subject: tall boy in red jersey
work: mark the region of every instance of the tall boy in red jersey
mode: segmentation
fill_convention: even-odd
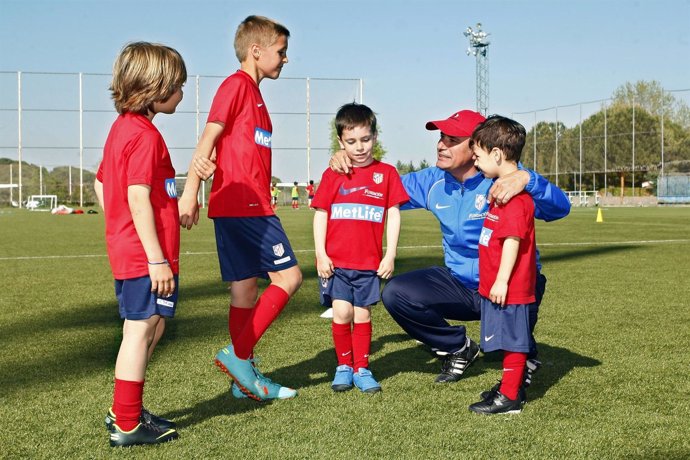
[[[479,302],[481,309],[481,347],[484,352],[503,350],[503,374],[500,385],[482,394],[482,400],[469,406],[470,411],[483,414],[520,413],[525,399],[523,385],[523,374],[530,346],[529,310],[536,301],[535,286],[537,272],[534,221],[534,202],[529,194],[522,192],[503,205],[497,205],[495,201],[491,203],[479,238]],[[499,116],[491,116],[476,127],[472,134],[470,142],[476,167],[488,178],[502,177],[517,171],[526,134],[523,126],[513,120]]]
[[[302,278],[294,253],[280,222],[271,205],[271,151],[272,123],[258,86],[264,78],[277,79],[287,59],[289,30],[280,24],[263,16],[249,16],[238,26],[234,42],[235,52],[241,68],[221,84],[214,98],[205,128],[193,156],[208,160],[215,148],[217,167],[209,200],[208,216],[213,219],[222,278],[230,284],[231,304],[229,308],[228,327],[232,343],[220,350],[216,356],[216,364],[234,380],[233,395],[240,398],[243,394],[256,400],[293,398],[297,393],[294,389],[281,386],[262,375],[255,365],[253,350],[260,338],[277,317],[301,284]],[[180,225],[189,229],[198,221],[198,194],[200,179],[194,172],[194,157],[180,203]],[[270,278],[271,284],[258,297],[258,277]]]

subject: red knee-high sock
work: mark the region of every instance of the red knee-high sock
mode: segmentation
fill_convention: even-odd
[[[504,351],[503,367],[502,384],[501,382],[500,392],[510,399],[513,400],[517,399],[518,395],[519,389],[523,381],[523,375],[527,357],[527,353]]]
[[[272,323],[278,316],[289,300],[289,295],[281,288],[275,285],[270,284],[260,297],[252,310],[253,314],[240,334],[237,341],[234,345],[235,355],[241,359],[248,359],[258,341]]]
[[[354,365],[355,372],[357,372],[359,368],[369,368],[369,360],[368,360],[370,351],[372,334],[372,325],[370,321],[365,323],[355,323],[352,332],[352,341]]]
[[[332,321],[332,334],[335,350],[337,357],[338,365],[347,365],[353,368],[353,348],[351,326],[350,324],[338,324]]]
[[[237,341],[242,331],[251,319],[253,308],[239,308],[231,305],[228,314],[228,328],[231,340],[234,344]]]
[[[141,414],[143,394],[144,381],[139,382],[122,380],[115,378],[114,393],[112,410],[115,415],[117,426],[123,431],[130,431],[138,425]]]

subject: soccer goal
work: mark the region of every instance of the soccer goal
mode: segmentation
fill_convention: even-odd
[[[27,209],[34,211],[50,211],[57,207],[57,195],[31,195],[25,205]]]

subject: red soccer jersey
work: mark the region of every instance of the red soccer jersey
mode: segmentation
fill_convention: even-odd
[[[315,196],[314,195],[314,185],[310,184],[308,184],[305,188],[309,197]]]
[[[128,202],[128,185],[147,185],[151,187],[150,199],[153,210],[158,239],[165,258],[169,261],[173,273],[179,274],[179,252],[180,232],[178,206],[175,183],[175,173],[167,147],[160,133],[147,117],[133,113],[126,113],[117,117],[112,126],[105,144],[103,156],[96,178],[103,183],[107,250],[113,274],[116,279],[129,279],[148,275],[148,259],[134,225]]]
[[[385,219],[388,208],[401,204],[409,200],[398,173],[393,166],[377,161],[365,167],[354,168],[349,176],[338,174],[328,169],[324,172],[318,189],[312,203],[312,207],[328,211],[328,222],[326,238],[326,251],[335,266],[339,268],[362,270],[377,270],[383,256],[382,243]]]
[[[492,203],[485,219],[479,240],[479,293],[487,299],[495,281],[500,264],[504,239],[511,236],[520,238],[519,251],[508,285],[506,304],[525,304],[535,302],[536,264],[536,251],[534,221],[534,203],[532,197],[527,193],[523,192],[513,198],[505,206],[496,206]]]
[[[221,84],[214,98],[207,121],[224,123],[224,130],[216,144],[217,166],[209,199],[208,217],[248,217],[273,215],[270,192],[271,170],[271,149],[272,123],[258,86],[246,72],[239,70]]]

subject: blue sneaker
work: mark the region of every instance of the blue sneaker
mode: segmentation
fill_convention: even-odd
[[[352,389],[353,383],[353,377],[354,369],[346,364],[337,366],[334,379],[331,386],[334,392],[341,392],[346,391]]]
[[[381,391],[381,387],[379,383],[375,380],[371,372],[366,368],[359,368],[358,372],[353,375],[353,379],[354,385],[362,391],[362,392],[372,394]]]
[[[259,401],[266,399],[267,390],[260,383],[254,369],[252,362],[248,359],[241,359],[236,356],[232,345],[228,345],[219,351],[215,358],[215,363],[219,368],[233,379],[240,390],[250,398]]]
[[[266,397],[261,400],[276,399],[289,399],[297,396],[297,391],[288,387],[284,387],[274,382],[262,374],[258,368],[257,365],[259,361],[258,358],[250,358],[249,360],[254,367],[254,371],[260,384],[266,389],[265,393]],[[231,387],[232,396],[238,399],[243,399],[249,397],[242,392],[234,381]]]

